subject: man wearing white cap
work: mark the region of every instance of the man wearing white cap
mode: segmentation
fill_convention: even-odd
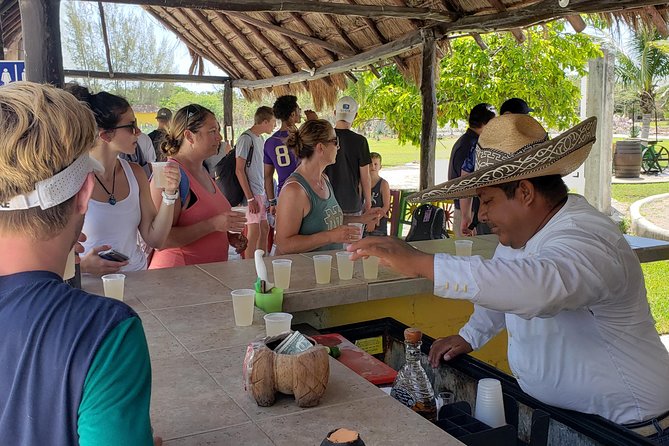
[[[371,157],[368,143],[365,137],[351,130],[351,126],[357,114],[358,104],[351,96],[344,96],[337,102],[335,112],[335,130],[338,140],[340,149],[337,154],[335,163],[325,168],[325,172],[331,183],[336,198],[345,215],[360,215],[371,208],[371,179],[369,168]]]
[[[154,445],[149,415],[151,376],[149,355],[142,324],[137,314],[123,302],[89,294],[62,281],[68,255],[79,237],[94,185],[92,171],[101,167],[88,154],[95,141],[97,127],[92,111],[67,92],[49,86],[19,81],[0,90],[0,196],[0,314],[0,445],[24,446],[33,445]]]
[[[601,416],[626,427],[661,444],[669,438],[669,356],[655,329],[646,296],[643,274],[638,259],[615,223],[588,204],[582,196],[568,194],[562,178],[584,162],[595,140],[596,119],[591,118],[551,140],[542,126],[529,115],[509,114],[492,119],[483,130],[478,141],[475,171],[470,175],[435,186],[408,198],[419,202],[477,195],[481,201],[479,216],[499,238],[500,243],[492,259],[423,253],[396,239],[388,238],[367,238],[348,248],[357,252],[354,258],[366,255],[380,256],[383,263],[409,276],[421,276],[434,280],[434,295],[474,302],[474,312],[459,334],[435,340],[429,355],[432,365],[479,348],[505,328],[508,333],[508,359],[511,370],[525,392],[546,404]]]

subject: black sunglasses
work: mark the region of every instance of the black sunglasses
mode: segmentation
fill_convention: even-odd
[[[127,128],[131,129],[133,134],[134,135],[139,134],[140,130],[137,126],[137,125],[136,121],[132,121],[131,123],[124,125],[113,127],[110,130],[122,129]]]

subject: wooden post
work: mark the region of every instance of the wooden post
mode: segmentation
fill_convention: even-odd
[[[3,30],[2,23],[2,14],[0,14],[0,60],[4,60],[5,59],[4,52]]]
[[[62,87],[64,82],[60,29],[60,0],[19,0],[20,13],[22,22],[27,79],[34,82],[52,84],[58,87]]]
[[[231,80],[224,83],[224,139],[230,142],[230,144],[234,144],[233,110],[233,100]]]
[[[422,100],[422,117],[421,136],[420,159],[420,177],[419,188],[422,190],[433,185],[435,181],[435,148],[436,144],[437,114],[436,94],[435,81],[435,66],[436,62],[435,41],[434,34],[430,32],[425,34],[423,39],[421,85],[420,88]]]

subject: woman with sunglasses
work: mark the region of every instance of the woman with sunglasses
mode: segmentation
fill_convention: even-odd
[[[151,269],[224,261],[228,259],[229,238],[228,231],[240,233],[244,227],[246,220],[243,214],[232,211],[229,202],[218,188],[203,165],[204,161],[218,152],[222,138],[219,124],[211,111],[199,105],[192,104],[177,110],[168,125],[166,134],[161,145],[161,151],[168,159],[178,165],[182,173],[179,189],[182,198],[176,202],[171,229],[164,248],[155,251],[150,265]],[[155,203],[161,200],[160,190],[155,188],[152,182],[152,196]],[[240,234],[230,234],[230,239],[238,241]]]
[[[339,147],[334,128],[328,121],[320,119],[306,121],[298,130],[290,132],[286,142],[287,147],[295,152],[300,161],[299,165],[286,181],[281,191],[276,214],[276,236],[277,254],[283,254],[313,251],[341,249],[343,243],[349,243],[360,238],[360,228],[353,226],[348,226],[344,223],[357,223],[370,224],[378,222],[381,216],[379,208],[373,208],[361,216],[344,216],[333,192],[331,184],[324,173],[325,167],[334,163]]]
[[[82,272],[100,275],[122,271],[135,271],[147,268],[147,257],[138,240],[138,233],[149,247],[156,248],[162,247],[170,231],[180,174],[177,166],[167,166],[165,170],[166,186],[162,192],[164,199],[155,206],[152,200],[147,177],[143,169],[138,165],[119,158],[120,154],[134,154],[139,132],[133,110],[124,98],[105,92],[93,94],[85,87],[75,84],[68,84],[65,89],[90,107],[95,116],[98,132],[95,144],[89,154],[104,167],[104,173],[95,173],[95,184],[82,231],[88,238],[83,244],[85,250],[81,262]],[[100,257],[99,253],[111,249],[117,252],[107,256],[110,260]],[[125,260],[115,253],[119,253],[129,259]]]

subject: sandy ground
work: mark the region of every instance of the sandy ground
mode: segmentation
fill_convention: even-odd
[[[641,207],[640,211],[643,216],[651,222],[659,227],[669,229],[669,198],[665,198],[661,200],[656,200]],[[669,192],[669,184],[667,184],[667,192]]]

